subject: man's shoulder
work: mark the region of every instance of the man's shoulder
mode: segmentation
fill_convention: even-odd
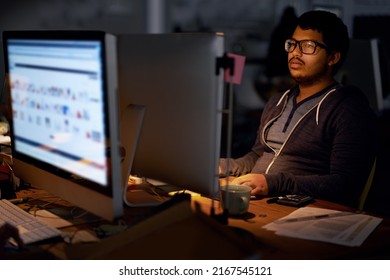
[[[345,99],[349,100],[350,102],[354,102],[362,103],[362,105],[368,105],[369,103],[368,99],[366,95],[359,87],[352,85],[341,85],[337,90],[338,94],[334,96],[336,97],[336,98],[344,100]]]
[[[328,100],[333,100],[333,102],[337,103],[340,109],[342,108],[346,109],[343,111],[354,112],[358,115],[367,117],[369,115],[376,115],[371,107],[368,99],[364,92],[358,87],[353,85],[346,85],[338,88],[337,93],[331,98]]]
[[[360,95],[364,94],[362,90],[358,87],[354,85],[341,85],[341,83],[338,89],[341,92],[347,95],[352,94],[356,95],[356,94]]]

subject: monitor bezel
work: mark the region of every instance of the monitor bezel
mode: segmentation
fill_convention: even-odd
[[[106,156],[109,162],[109,168],[110,172],[107,176],[107,186],[103,185],[79,176],[75,176],[67,171],[19,152],[15,148],[12,120],[9,120],[10,124],[12,155],[15,175],[38,187],[43,188],[98,215],[111,220],[121,216],[123,213],[123,205],[122,197],[123,189],[121,183],[120,150],[119,127],[117,109],[118,107],[116,93],[117,89],[117,69],[116,46],[116,37],[108,33],[101,31],[75,31],[65,30],[47,31],[28,30],[24,31],[3,31],[3,45],[6,82],[9,82],[9,76],[8,49],[7,45],[10,40],[18,39],[29,40],[40,40],[95,41],[99,41],[101,46],[102,64],[102,86],[105,100],[104,105],[104,112],[109,112],[104,114],[105,130],[105,136],[107,140]],[[70,189],[64,190],[54,185],[64,183],[75,192],[79,191],[84,196],[92,195],[97,197],[95,202],[106,204],[106,206],[102,206],[101,210],[83,206],[85,198],[75,197],[70,193]],[[23,171],[27,168],[35,168],[47,177],[46,179],[38,178],[24,178],[27,174]],[[8,89],[9,105],[12,109],[11,94],[10,89]]]

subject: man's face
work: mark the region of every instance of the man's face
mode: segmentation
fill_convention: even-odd
[[[329,56],[325,49],[321,47],[317,46],[314,54],[303,54],[300,50],[298,45],[291,53],[288,53],[288,65],[290,72],[291,77],[295,80],[300,84],[306,84],[310,85],[316,83],[324,78],[328,78],[331,73],[331,68],[328,63]],[[307,40],[311,40],[320,43],[324,44],[322,34],[314,30],[303,30],[298,26],[295,31],[292,37],[295,41]]]

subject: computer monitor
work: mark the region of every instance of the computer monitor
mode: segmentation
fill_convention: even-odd
[[[373,110],[379,115],[384,109],[384,98],[380,62],[379,43],[377,39],[350,39],[350,48],[346,59],[336,75],[336,80],[345,85],[354,85],[360,88],[366,95]]]
[[[207,196],[213,196],[218,194],[218,168],[220,152],[223,96],[223,70],[216,74],[216,59],[224,55],[224,34],[204,33],[173,33],[171,34],[126,34],[118,35],[119,95],[121,112],[130,104],[136,104],[145,106],[143,123],[132,167],[132,174],[142,178],[153,179],[161,183],[171,185]]]
[[[118,123],[117,108],[117,80],[116,37],[103,32],[75,31],[5,31],[3,35],[4,58],[6,75],[9,83],[12,110],[11,127],[11,139],[13,163],[13,169],[17,177],[37,187],[42,188],[90,212],[109,220],[113,220],[122,216],[123,212]]]

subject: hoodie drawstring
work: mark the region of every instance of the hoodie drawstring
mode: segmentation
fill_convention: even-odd
[[[333,90],[328,91],[325,95],[320,101],[317,106],[316,115],[316,123],[318,127],[319,121],[319,113],[320,107],[322,103],[329,94],[330,94],[336,90],[336,88],[331,89]]]
[[[322,103],[327,97],[330,94],[336,90],[336,88],[333,88],[324,95],[324,96],[317,105],[316,118],[316,123],[318,126],[319,122],[319,111]],[[279,106],[282,101],[285,97],[290,91],[290,89],[283,94],[276,105],[277,106]]]

